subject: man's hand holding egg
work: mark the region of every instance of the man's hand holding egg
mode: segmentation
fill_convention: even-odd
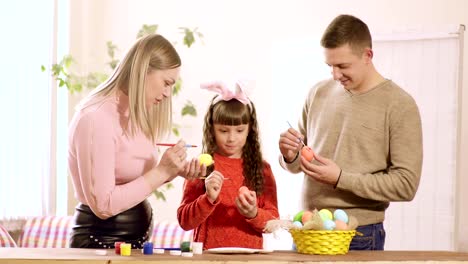
[[[239,188],[239,192],[238,196],[235,201],[237,207],[240,214],[244,216],[249,219],[256,217],[257,213],[257,199],[256,194],[254,191],[250,191],[246,186],[243,186]]]
[[[323,157],[318,154],[313,152],[311,148],[305,145],[301,150],[301,159],[300,166],[302,171],[308,176],[319,182],[335,186],[337,185],[339,178],[341,174],[341,169],[333,160]]]

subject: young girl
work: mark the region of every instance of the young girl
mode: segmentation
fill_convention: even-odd
[[[224,83],[203,84],[202,88],[214,91],[220,94],[214,97],[205,117],[203,145],[203,152],[210,154],[214,157],[214,166],[209,167],[206,180],[185,180],[183,198],[177,213],[179,223],[183,229],[188,230],[194,229],[194,241],[204,243],[204,249],[220,247],[232,247],[263,248],[262,232],[268,220],[278,218],[276,183],[270,166],[262,157],[260,147],[258,127],[255,108],[253,104],[243,92],[243,83],[237,82],[235,86],[236,91],[232,92]]]

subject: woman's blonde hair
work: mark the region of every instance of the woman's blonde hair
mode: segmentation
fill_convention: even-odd
[[[147,72],[154,70],[164,70],[176,68],[181,66],[181,60],[177,52],[171,43],[162,36],[157,34],[151,34],[137,40],[129,50],[108,79],[91,92],[80,104],[77,108],[82,109],[99,103],[111,96],[115,96],[119,90],[129,96],[129,118],[126,130],[130,135],[135,135],[136,132],[140,131],[144,133],[146,137],[154,142],[169,134],[172,124],[172,91],[168,99],[163,101],[157,105],[153,105],[148,109],[145,103],[145,83]]]

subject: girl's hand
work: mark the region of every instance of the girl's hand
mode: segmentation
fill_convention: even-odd
[[[214,203],[218,198],[223,184],[224,178],[224,177],[221,173],[217,171],[213,171],[205,180],[206,196],[207,194],[208,200],[212,203]]]
[[[187,162],[184,167],[182,171],[178,174],[188,180],[189,180],[198,178],[206,176],[206,172],[207,170],[205,165],[200,164],[199,160],[197,158],[193,158],[192,160]]]
[[[247,187],[243,186],[239,189],[239,194],[235,201],[238,210],[240,214],[249,219],[256,217],[258,213],[256,192],[254,191],[250,191]]]

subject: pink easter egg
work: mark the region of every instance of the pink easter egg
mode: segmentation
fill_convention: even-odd
[[[343,221],[339,220],[335,220],[335,230],[348,230],[348,225]]]
[[[248,187],[244,186],[243,186],[241,187],[240,187],[238,191],[239,195],[247,194],[246,195],[250,192],[249,191]]]

